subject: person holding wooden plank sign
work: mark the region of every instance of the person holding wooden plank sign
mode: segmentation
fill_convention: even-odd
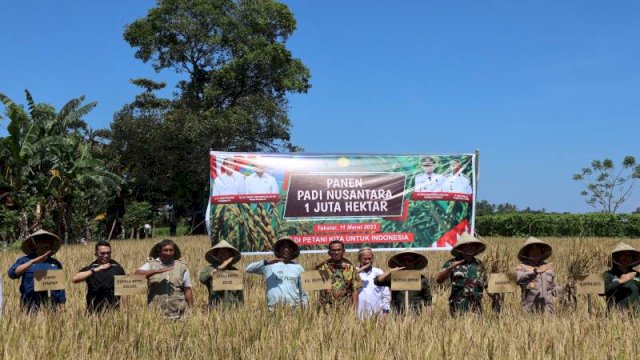
[[[36,273],[54,270],[62,270],[62,264],[56,259],[52,257],[61,247],[61,240],[57,235],[43,230],[39,230],[26,238],[21,245],[21,250],[27,255],[21,257],[12,265],[8,271],[8,276],[12,279],[16,279],[21,278],[20,292],[21,296],[20,298],[21,308],[28,313],[33,313],[45,307],[55,308],[63,308],[66,301],[65,290],[51,290],[49,295],[49,291],[35,291],[35,287]]]
[[[373,280],[378,276],[384,273],[380,268],[373,267],[374,255],[371,248],[361,248],[358,253],[358,259],[360,263],[357,269],[363,286],[359,289],[358,301],[359,299],[358,311],[358,315],[360,319],[367,317],[386,314],[390,309],[391,294],[388,287],[375,285]]]
[[[555,283],[555,276],[553,264],[544,262],[552,255],[552,247],[548,244],[531,236],[520,249],[517,256],[521,263],[516,268],[516,281],[520,285],[522,293],[521,303],[524,310],[530,312],[535,311],[547,313],[553,313],[555,300],[561,296],[561,287]]]
[[[242,304],[244,299],[243,296],[243,290],[224,290],[216,289],[213,285],[213,277],[218,273],[231,270],[238,271],[234,266],[241,258],[240,252],[226,241],[222,240],[205,254],[205,258],[209,265],[204,268],[199,275],[199,279],[202,284],[206,285],[209,293],[209,298],[208,302],[209,308],[217,306],[228,307]]]
[[[119,263],[112,259],[112,251],[110,243],[106,241],[98,241],[95,246],[95,255],[96,259],[91,263],[81,269],[78,273],[73,276],[72,281],[74,283],[85,281],[87,285],[87,292],[86,299],[88,312],[93,314],[113,309],[118,309],[120,304],[120,296],[115,296],[115,280],[114,276],[121,275],[125,275],[125,271]]]
[[[455,316],[462,313],[471,312],[482,313],[482,300],[484,289],[488,286],[487,275],[484,265],[475,257],[486,249],[485,244],[468,233],[463,232],[450,253],[455,257],[445,262],[442,269],[436,276],[436,281],[440,284],[449,279],[452,284],[451,293],[449,299],[449,306],[451,315]]]
[[[605,293],[607,302],[607,306],[609,310],[614,308],[623,309],[630,309],[640,314],[640,279],[637,272],[632,269],[640,263],[640,252],[632,247],[624,243],[619,243],[614,249],[611,254],[611,260],[612,268],[604,274]]]
[[[300,255],[300,248],[293,240],[288,237],[282,237],[274,244],[272,249],[276,258],[269,260],[259,261],[249,264],[246,268],[246,272],[264,276],[266,283],[266,294],[268,309],[272,313],[277,305],[284,305],[292,307],[306,307],[308,302],[308,295],[302,287],[301,275],[304,271],[304,267],[292,261]]]
[[[425,308],[429,314],[431,312],[432,298],[429,281],[426,276],[420,273],[420,290],[406,291],[391,291],[392,296],[391,301],[392,309],[400,313],[407,313],[406,304],[409,304],[409,312],[415,313],[419,313]],[[374,284],[379,286],[392,287],[392,274],[404,270],[422,270],[427,267],[428,262],[427,258],[422,254],[412,251],[406,251],[393,255],[388,262],[389,270],[375,278]]]
[[[329,243],[328,257],[315,266],[315,270],[324,271],[328,273],[331,279],[332,287],[330,290],[320,290],[320,303],[327,311],[327,307],[352,306],[357,313],[358,305],[358,292],[361,285],[361,281],[356,267],[344,258],[345,249],[344,244],[340,240],[335,240]]]
[[[178,319],[183,317],[188,307],[193,307],[193,300],[191,280],[187,265],[179,260],[181,257],[181,252],[179,247],[171,240],[165,239],[153,246],[149,254],[150,260],[135,272],[135,275],[146,275],[148,282],[148,305],[157,306],[168,319]]]

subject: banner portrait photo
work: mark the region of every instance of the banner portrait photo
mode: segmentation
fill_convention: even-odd
[[[210,199],[206,217],[209,234],[213,242],[225,240],[245,253],[268,252],[277,239],[288,235],[305,251],[325,249],[327,244],[334,240],[341,240],[349,250],[366,246],[378,249],[450,249],[463,231],[472,232],[474,224],[474,196],[476,185],[476,154],[442,155],[348,155],[291,153],[248,153],[210,152]]]

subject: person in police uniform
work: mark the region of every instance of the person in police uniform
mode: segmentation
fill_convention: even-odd
[[[451,174],[444,179],[444,182],[442,187],[442,191],[446,192],[457,193],[470,194],[472,193],[472,189],[470,181],[466,176],[462,174],[461,165],[459,160],[453,160],[451,164],[452,170]]]
[[[434,173],[435,167],[435,163],[433,157],[426,156],[421,159],[421,164],[423,169],[423,173],[416,176],[415,181],[415,192],[439,192],[443,191],[442,186],[443,188],[444,178],[442,175]]]
[[[231,158],[226,158],[222,163],[220,175],[215,180],[212,191],[212,196],[221,195],[228,195],[245,194],[245,180],[243,175],[234,170],[234,160]]]
[[[279,188],[277,182],[275,178],[269,174],[265,172],[265,166],[258,160],[254,160],[252,164],[254,172],[246,178],[245,185],[246,183],[246,194],[279,194]]]

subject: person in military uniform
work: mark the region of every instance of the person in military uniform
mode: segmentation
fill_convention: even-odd
[[[226,241],[222,240],[205,254],[205,260],[209,263],[201,272],[199,276],[199,281],[207,287],[209,294],[209,298],[208,303],[210,308],[221,305],[225,307],[242,304],[244,299],[243,294],[243,290],[216,290],[213,286],[213,273],[231,270],[238,270],[234,266],[241,258],[240,252]]]
[[[482,242],[466,232],[461,235],[451,252],[454,257],[446,262],[443,266],[441,271],[437,273],[436,278],[437,283],[440,284],[449,279],[452,285],[449,300],[450,315],[455,316],[461,313],[472,312],[481,313],[483,292],[487,286],[487,274],[484,265],[475,257],[486,249],[486,245]]]
[[[555,276],[553,264],[544,262],[552,255],[552,247],[548,244],[531,236],[520,249],[517,256],[521,263],[516,268],[516,281],[520,285],[522,293],[521,303],[524,310],[528,312],[536,311],[547,313],[553,313],[556,299],[560,296],[561,288],[555,282]]]
[[[343,242],[335,240],[329,244],[328,257],[316,265],[315,269],[321,271],[325,271],[330,275],[332,286],[331,290],[323,290],[319,292],[320,298],[320,304],[327,310],[329,307],[352,306],[357,313],[359,301],[359,295],[358,291],[361,286],[361,280],[357,268],[344,257],[345,250]]]
[[[166,239],[154,245],[149,254],[150,260],[135,272],[136,275],[145,275],[148,280],[148,296],[147,300],[149,305],[158,307],[167,318],[172,319],[178,319],[183,317],[188,307],[193,307],[193,300],[192,287],[190,275],[186,264],[180,261],[181,256],[181,252],[178,246],[172,240]]]
[[[417,291],[391,291],[391,308],[398,313],[405,313],[406,300],[404,296],[408,295],[409,299],[409,307],[411,312],[419,313],[425,308],[430,314],[432,303],[432,297],[430,289],[430,285],[427,277],[421,274],[421,290]],[[375,286],[382,286],[391,287],[391,273],[403,270],[422,270],[427,267],[428,262],[427,258],[422,254],[412,251],[405,251],[394,255],[389,259],[388,264],[390,270],[378,276],[374,280]]]
[[[632,309],[636,314],[640,313],[640,278],[637,272],[632,269],[640,263],[640,252],[632,247],[624,243],[619,243],[614,249],[611,254],[611,260],[612,268],[604,273],[605,293],[608,310],[616,309]]]

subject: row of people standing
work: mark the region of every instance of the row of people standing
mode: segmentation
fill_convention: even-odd
[[[404,270],[424,270],[429,262],[424,255],[413,251],[406,251],[395,254],[389,259],[387,272],[373,266],[374,254],[370,248],[361,249],[358,254],[359,265],[355,266],[346,258],[344,244],[336,240],[328,246],[328,256],[316,265],[315,269],[327,272],[331,280],[332,289],[320,292],[319,301],[323,308],[353,307],[361,317],[395,312],[404,313],[406,304],[411,312],[431,311],[432,296],[428,278],[422,274],[420,291],[390,291],[392,272]],[[163,240],[152,247],[149,261],[134,272],[148,278],[148,303],[159,308],[168,318],[180,318],[193,303],[192,280],[187,265],[181,261],[181,250],[172,240]],[[487,287],[487,274],[483,264],[475,257],[487,248],[484,243],[468,234],[463,234],[451,252],[453,256],[434,277],[438,283],[452,282],[449,307],[452,316],[469,311],[480,312],[484,293]],[[35,272],[45,270],[62,269],[62,264],[52,256],[60,248],[61,242],[57,235],[39,230],[23,241],[21,249],[25,254],[12,265],[8,272],[10,279],[20,278],[20,302],[23,309],[29,312],[48,306],[63,307],[66,301],[65,290],[35,292],[34,286]],[[301,254],[298,245],[288,237],[277,240],[273,247],[274,258],[249,263],[245,271],[265,277],[267,306],[271,312],[278,306],[303,307],[308,306],[308,296],[302,286],[303,267],[294,260]],[[521,262],[516,268],[517,281],[522,289],[522,305],[525,310],[551,312],[561,289],[556,285],[553,265],[545,262],[552,254],[551,245],[531,237],[518,251],[518,258]],[[121,301],[114,293],[114,276],[126,274],[121,265],[112,258],[111,245],[107,242],[98,242],[95,247],[96,259],[73,276],[73,283],[87,282],[87,307],[90,312],[98,312],[108,308],[117,308]],[[604,274],[607,300],[609,307],[637,307],[640,302],[640,279],[632,268],[640,264],[640,252],[621,242],[611,253],[612,268]],[[221,241],[204,255],[209,264],[199,273],[199,281],[208,287],[210,307],[236,305],[244,303],[243,290],[219,291],[214,288],[212,280],[215,271],[239,270],[234,266],[241,258],[240,252],[225,241]]]

